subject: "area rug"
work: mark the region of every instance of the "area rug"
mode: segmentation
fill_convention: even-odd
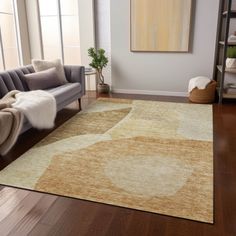
[[[212,105],[202,105],[148,101],[101,98],[58,128],[36,145],[0,172],[0,184],[92,201],[188,219],[209,223],[213,223],[213,144]]]

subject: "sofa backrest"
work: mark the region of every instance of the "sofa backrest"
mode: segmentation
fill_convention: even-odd
[[[28,65],[20,68],[15,69],[2,72],[0,72],[0,98],[1,98],[10,91],[12,90],[27,91],[28,91],[28,88],[25,81],[24,80],[24,74],[34,73],[35,72],[32,65]]]

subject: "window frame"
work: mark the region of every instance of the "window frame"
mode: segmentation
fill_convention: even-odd
[[[60,54],[63,65],[65,62],[65,48],[64,50],[65,44],[63,38],[63,34],[62,17],[61,2],[60,0],[56,0],[57,8],[57,15],[56,15],[58,23],[59,34],[60,40],[59,38],[60,48]],[[39,26],[41,48],[41,52],[42,58],[44,60],[45,58],[44,47],[42,31],[41,17],[40,6],[40,0],[37,0],[37,5],[39,20],[38,18]],[[81,48],[81,42],[79,42],[79,48]],[[80,26],[80,22],[78,22],[78,26]],[[78,2],[78,7],[79,5],[79,1],[77,0]],[[79,13],[79,8],[78,10],[78,15]],[[81,58],[81,53],[80,56]],[[78,17],[79,19],[79,16]]]

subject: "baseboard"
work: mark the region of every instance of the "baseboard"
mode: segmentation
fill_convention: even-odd
[[[188,97],[188,93],[186,92],[176,92],[166,91],[150,90],[137,90],[121,89],[112,89],[112,92],[115,93],[133,94],[150,95],[168,96],[184,97]]]

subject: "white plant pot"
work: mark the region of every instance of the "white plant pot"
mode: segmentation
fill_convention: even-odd
[[[236,58],[227,58],[226,61],[226,68],[232,69],[236,69]]]

